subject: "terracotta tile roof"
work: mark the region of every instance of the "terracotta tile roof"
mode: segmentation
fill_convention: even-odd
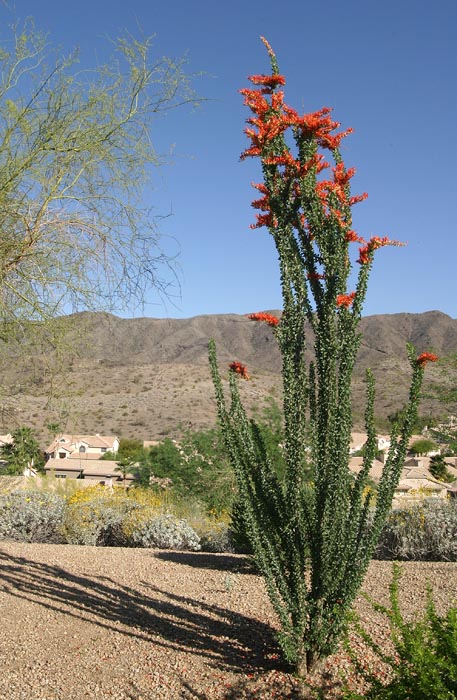
[[[86,461],[91,460],[100,461],[101,453],[87,453],[89,452],[80,453],[77,451],[70,453],[67,459],[72,461],[77,460],[82,460]]]
[[[62,459],[56,458],[51,458],[45,465],[45,470],[52,472],[70,472],[76,476],[82,473],[84,477],[111,478],[122,480],[122,474],[116,470],[117,462],[109,460]],[[134,475],[128,475],[127,479],[132,479]]]
[[[374,481],[379,481],[384,466],[382,462],[376,459],[375,459],[372,464],[370,468],[369,475]],[[363,461],[363,457],[351,457],[349,463],[349,468],[353,473],[358,474],[362,468]]]
[[[104,447],[108,450],[112,449],[117,438],[116,436],[87,435],[81,435],[61,434],[55,438],[45,451],[47,454],[54,452],[59,447],[69,447],[78,443],[84,443],[89,447],[93,447],[100,448]]]

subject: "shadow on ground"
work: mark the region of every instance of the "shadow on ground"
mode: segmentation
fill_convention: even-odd
[[[281,668],[273,629],[261,621],[217,605],[177,595],[146,582],[140,582],[137,588],[126,588],[110,577],[78,575],[61,567],[12,555],[0,549],[0,592],[27,600],[70,617],[80,619],[106,629],[181,651],[186,649],[203,657],[215,668],[236,673],[258,672]],[[180,560],[177,554],[174,560],[189,565],[189,559]],[[208,564],[213,559],[208,555]]]
[[[203,552],[196,553],[176,551],[161,551],[153,553],[156,559],[185,565],[197,568],[201,568],[224,571],[235,573],[257,574],[256,566],[253,560],[247,556],[224,554],[215,554]]]

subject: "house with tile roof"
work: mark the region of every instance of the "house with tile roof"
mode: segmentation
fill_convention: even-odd
[[[108,452],[116,454],[119,448],[119,438],[116,436],[103,436],[99,434],[91,435],[81,435],[59,434],[45,450],[45,458],[47,462],[50,459],[79,459],[82,457],[86,459],[99,460],[104,454]]]
[[[51,475],[56,478],[65,479],[65,478],[87,480],[107,486],[120,485],[129,486],[134,480],[134,475],[129,473],[124,476],[118,469],[118,462],[109,460],[97,460],[81,457],[62,459],[58,457],[50,457],[46,463],[44,468],[47,475]]]

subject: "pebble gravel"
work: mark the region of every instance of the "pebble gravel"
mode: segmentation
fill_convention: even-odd
[[[275,698],[291,700],[308,695],[283,664],[274,637],[276,622],[262,582],[244,556],[155,550],[0,542],[0,700],[222,700]],[[431,583],[438,612],[444,612],[457,596],[457,563],[404,562],[400,588],[401,605],[406,618],[423,609],[427,580]],[[387,603],[392,571],[391,562],[372,562],[362,589],[378,602]],[[339,673],[349,667],[342,651],[329,659],[319,681],[327,684],[326,698],[338,697]],[[365,627],[382,641],[388,638],[384,624],[361,595],[355,603]]]

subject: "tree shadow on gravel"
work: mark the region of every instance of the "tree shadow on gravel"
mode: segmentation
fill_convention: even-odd
[[[254,574],[258,573],[255,563],[250,557],[241,555],[217,554],[204,552],[194,553],[190,552],[172,551],[161,551],[154,554],[155,558],[197,568],[217,570],[243,574]]]
[[[256,619],[217,605],[175,594],[145,582],[140,582],[136,588],[124,587],[110,577],[74,574],[62,567],[11,555],[0,549],[0,593],[23,599],[70,617],[82,620],[107,630],[126,635],[179,651],[189,651],[206,658],[209,664],[218,669],[238,673],[282,668],[273,628]]]

